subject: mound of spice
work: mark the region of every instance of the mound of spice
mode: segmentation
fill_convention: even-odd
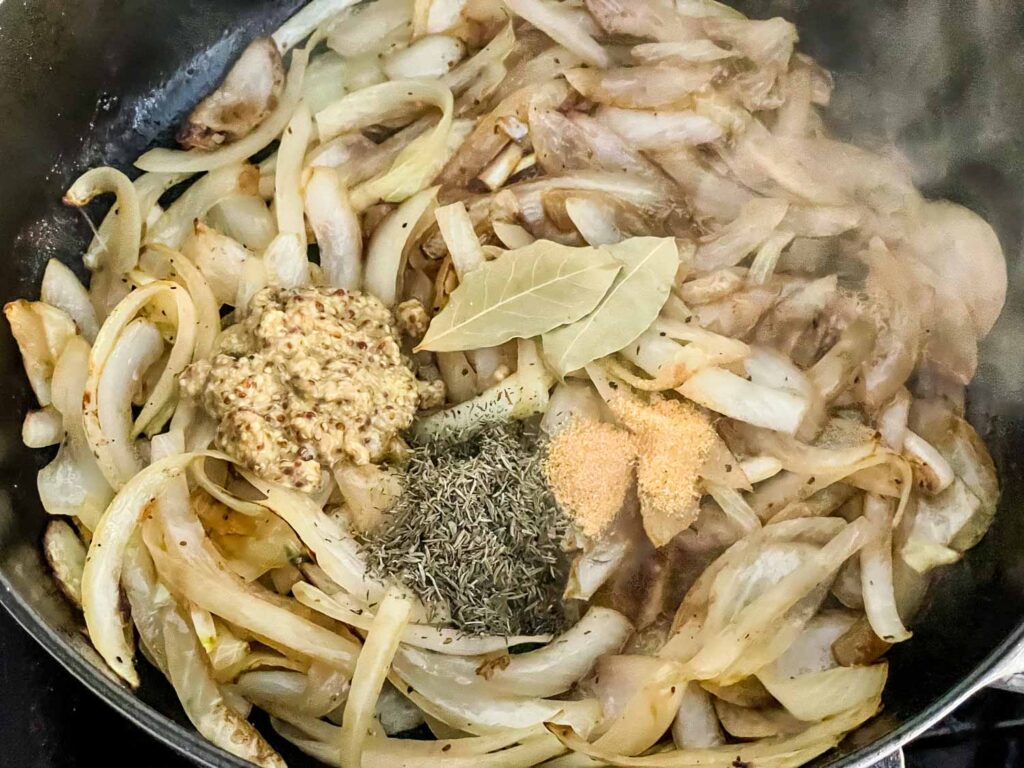
[[[700,471],[716,438],[716,432],[709,418],[691,403],[673,399],[654,398],[649,403],[625,396],[613,398],[609,405],[616,416],[633,436],[637,454],[637,482],[644,528],[652,543],[659,547],[668,543],[675,535],[689,527],[698,516],[700,495],[699,480]]]
[[[631,433],[612,424],[586,419],[576,419],[555,435],[549,444],[545,469],[549,484],[561,508],[568,513],[581,532],[590,538],[597,538],[606,531],[621,510],[633,481],[636,459],[636,451]]]
[[[509,635],[554,633],[565,624],[562,597],[568,574],[568,563],[561,546],[569,528],[545,481],[539,444],[517,423],[490,426],[460,444],[436,443],[415,448],[406,467],[405,488],[386,522],[362,541],[370,568],[380,576],[398,578],[438,613],[446,609],[452,625],[468,634]]]

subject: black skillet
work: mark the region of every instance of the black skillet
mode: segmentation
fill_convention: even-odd
[[[990,219],[1000,234],[1009,261],[1010,293],[1005,314],[982,349],[982,368],[970,392],[970,414],[997,459],[1004,485],[1003,502],[994,529],[963,563],[944,571],[911,641],[894,649],[885,711],[817,765],[867,766],[889,754],[980,687],[1008,674],[1024,641],[1024,481],[1016,456],[1024,443],[1024,277],[1019,264],[1024,187],[1024,5],[1007,0],[764,0],[744,4],[753,16],[785,15],[800,26],[803,48],[836,73],[838,89],[830,119],[840,134],[870,145],[893,142],[910,158],[925,192],[963,202]],[[229,62],[252,37],[270,31],[304,2],[289,0],[0,0],[0,238],[4,255],[0,301],[37,294],[45,260],[56,256],[76,268],[90,233],[85,222],[58,202],[73,178],[92,165],[111,164],[131,172],[130,161],[151,145],[167,143],[179,118],[218,81]],[[41,645],[97,695],[147,731],[202,765],[243,766],[199,737],[184,720],[172,691],[157,675],[147,674],[137,695],[113,681],[83,638],[80,620],[58,594],[42,560],[39,546],[46,517],[35,495],[35,473],[50,457],[22,447],[19,424],[31,398],[13,342],[5,323],[0,332],[0,602]],[[292,766],[310,763],[286,750]]]

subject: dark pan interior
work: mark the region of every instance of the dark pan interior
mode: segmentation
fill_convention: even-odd
[[[908,733],[970,688],[1019,634],[1024,609],[1024,520],[1017,506],[1024,493],[1016,449],[1024,443],[1024,278],[1020,263],[1024,154],[1019,128],[1024,122],[1024,5],[980,0],[779,0],[747,6],[752,16],[784,15],[799,23],[803,47],[836,73],[838,88],[831,119],[839,133],[870,146],[894,141],[914,165],[919,183],[930,195],[952,198],[981,212],[997,228],[1009,260],[1010,296],[1005,314],[982,350],[982,368],[970,394],[970,413],[995,455],[1005,485],[1001,513],[990,535],[961,564],[944,572],[911,642],[894,650],[885,714],[846,742],[843,756],[822,762],[855,765]],[[112,164],[130,172],[130,160],[152,144],[165,143],[183,112],[213,85],[247,39],[272,28],[303,2],[297,0],[25,0],[0,4],[0,236],[6,258],[0,300],[36,295],[45,261],[54,256],[76,267],[90,231],[83,218],[59,205],[62,192],[77,174],[94,164]],[[6,323],[0,326],[0,600],[43,645],[106,701],[173,746],[209,765],[242,765],[210,747],[186,728],[170,688],[149,674],[137,699],[102,673],[81,634],[80,621],[57,595],[38,552],[45,518],[35,495],[35,472],[50,456],[21,446],[20,419],[32,402]],[[293,766],[303,762],[289,751]]]

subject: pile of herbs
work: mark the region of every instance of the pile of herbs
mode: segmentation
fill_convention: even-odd
[[[439,441],[415,447],[406,468],[404,491],[385,522],[362,541],[370,568],[380,576],[398,578],[435,611],[447,610],[451,625],[468,634],[505,636],[556,633],[565,622],[562,595],[568,575],[568,561],[561,547],[569,526],[546,483],[542,467],[543,453],[536,436],[516,422],[489,426],[457,443]]]

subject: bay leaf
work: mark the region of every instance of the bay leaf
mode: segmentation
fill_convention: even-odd
[[[496,346],[514,338],[530,338],[579,319],[594,309],[605,295],[621,268],[620,262],[609,252],[589,247],[577,248],[542,240],[510,252],[470,272],[451,295],[445,309],[434,317],[423,340],[417,349],[441,352],[467,350]]]
[[[627,346],[642,334],[656,319],[667,299],[680,262],[677,245],[673,238],[636,237],[613,245],[600,246],[597,250],[606,253],[623,267],[606,295],[592,312],[574,323],[549,331],[543,335],[542,342],[545,358],[554,371],[563,376],[597,359],[613,353]]]

